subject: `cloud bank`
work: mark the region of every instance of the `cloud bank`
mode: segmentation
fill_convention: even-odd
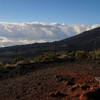
[[[39,43],[49,41],[59,40],[69,37],[73,36],[82,32],[85,31],[95,28],[100,26],[99,24],[91,25],[92,26],[88,25],[80,24],[76,24],[69,26],[64,24],[54,23],[49,23],[51,24],[40,22],[35,22],[19,23],[13,23],[1,22],[0,25],[0,47],[2,47],[16,45],[29,44],[37,42]]]

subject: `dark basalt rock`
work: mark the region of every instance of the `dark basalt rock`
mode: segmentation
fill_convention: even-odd
[[[87,94],[84,95],[86,96],[88,100],[100,100],[100,88],[92,92],[88,92]]]
[[[60,98],[68,96],[67,94],[61,93],[59,90],[57,93],[53,93],[49,95],[52,97],[56,97],[56,98],[60,97]]]

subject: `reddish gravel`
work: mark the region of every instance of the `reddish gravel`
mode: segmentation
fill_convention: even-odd
[[[10,79],[7,79],[0,82],[0,100],[100,100],[100,85],[95,79],[96,75],[100,77],[100,70],[96,70],[100,68],[99,65],[96,66],[92,64],[66,64],[59,67],[49,68],[44,69],[35,71],[19,77]]]

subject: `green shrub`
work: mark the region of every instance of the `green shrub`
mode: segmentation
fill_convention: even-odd
[[[75,52],[69,52],[68,55],[70,57],[75,57]]]
[[[34,62],[42,62],[54,60],[56,57],[54,54],[50,54],[46,53],[48,54],[44,54],[34,58]]]
[[[81,51],[76,51],[75,56],[77,59],[83,59],[87,58],[87,55],[85,51],[79,50]]]
[[[63,58],[67,56],[67,54],[68,53],[64,52],[59,54],[55,57],[59,58]]]
[[[13,64],[15,64],[20,61],[23,61],[24,59],[24,57],[20,56],[15,57],[12,61]]]

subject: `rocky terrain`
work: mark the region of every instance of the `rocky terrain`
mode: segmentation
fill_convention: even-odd
[[[49,65],[50,66],[39,70],[32,70],[32,71],[27,73],[24,75],[18,75],[15,77],[10,78],[3,80],[0,81],[0,100],[99,100],[100,98],[100,83],[94,78],[96,77],[100,77],[100,69],[99,64],[83,63],[68,63],[64,62],[62,63],[57,64],[53,63]],[[45,67],[46,65],[42,66]]]

